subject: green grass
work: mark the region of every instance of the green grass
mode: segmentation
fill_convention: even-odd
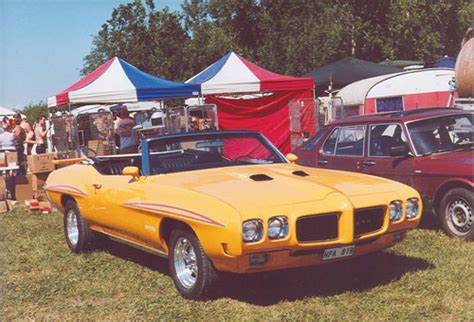
[[[75,255],[69,251],[63,237],[62,218],[59,214],[47,215],[32,214],[21,209],[0,216],[0,253],[1,259],[0,282],[0,316],[2,320],[23,319],[112,319],[116,320],[129,319],[240,319],[281,320],[296,319],[367,320],[474,320],[474,243],[450,239],[438,231],[423,229],[410,232],[406,241],[385,252],[323,266],[249,275],[226,274],[221,280],[212,299],[202,302],[186,300],[179,296],[168,274],[167,261],[110,240],[97,251],[84,255]]]

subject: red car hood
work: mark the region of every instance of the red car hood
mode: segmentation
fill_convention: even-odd
[[[436,174],[457,176],[468,177],[473,179],[474,175],[474,157],[473,151],[457,151],[455,152],[451,152],[432,154],[432,155],[416,158],[416,169],[421,171],[426,174]]]

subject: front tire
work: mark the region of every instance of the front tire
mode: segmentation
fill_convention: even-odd
[[[169,269],[175,285],[182,296],[189,299],[197,299],[203,297],[211,288],[217,279],[217,272],[203,250],[197,238],[192,232],[184,230],[173,230],[170,235],[169,244]]]
[[[441,201],[439,209],[439,215],[442,228],[448,236],[469,240],[474,240],[474,201],[472,192],[464,188],[454,188],[447,192]]]
[[[68,246],[72,252],[76,253],[80,253],[85,252],[91,249],[93,242],[94,238],[93,233],[89,227],[88,223],[85,220],[80,213],[80,211],[77,205],[74,201],[70,200],[66,203],[64,214],[64,228],[65,238]]]

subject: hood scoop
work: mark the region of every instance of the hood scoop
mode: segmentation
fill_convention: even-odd
[[[255,181],[269,181],[273,180],[273,178],[265,174],[254,174],[256,175],[251,175],[250,178],[251,179]]]
[[[309,176],[309,174],[303,171],[299,170],[295,171],[293,171],[292,174],[298,176],[305,177]]]

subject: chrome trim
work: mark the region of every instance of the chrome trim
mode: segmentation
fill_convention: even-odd
[[[67,237],[69,241],[72,246],[76,246],[78,244],[79,240],[79,231],[76,213],[73,209],[70,209],[66,214],[66,227]]]
[[[176,276],[179,281],[183,287],[187,289],[191,289],[196,283],[199,273],[196,255],[194,248],[192,244],[187,238],[183,237],[179,237],[177,241],[173,252],[174,256],[173,255],[174,260],[173,263],[175,270]]]
[[[144,251],[164,258],[168,258],[168,254],[165,252],[139,243],[134,241],[129,240],[123,237],[120,237],[108,232],[96,229],[90,228],[93,230],[99,233],[105,234],[106,235],[110,237],[116,241],[127,245]]]

